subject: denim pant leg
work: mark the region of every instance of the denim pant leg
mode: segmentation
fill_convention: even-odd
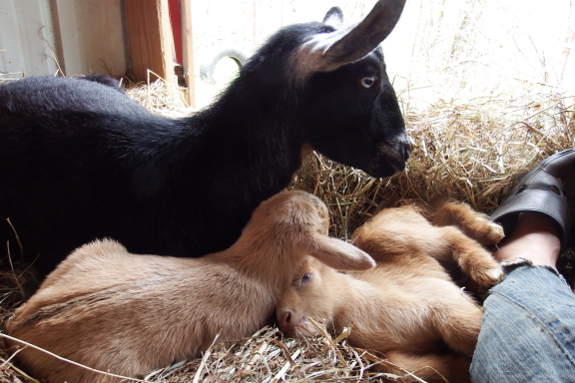
[[[471,366],[471,375],[473,383],[494,382],[508,383],[519,382],[575,382],[575,295],[564,280],[554,269],[542,266],[532,266],[526,261],[505,266],[506,275],[504,281],[492,288],[488,297],[484,303],[484,315],[482,327]]]

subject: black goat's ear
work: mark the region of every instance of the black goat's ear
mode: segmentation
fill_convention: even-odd
[[[405,0],[379,0],[364,20],[355,25],[343,28],[331,33],[322,33],[317,35],[303,45],[295,56],[297,68],[296,80],[301,81],[314,72],[325,72],[334,70],[343,65],[358,61],[374,50],[392,31],[399,19],[405,4]],[[333,9],[326,16],[328,19]],[[338,11],[333,11],[332,17]]]
[[[323,55],[327,61],[340,63],[342,65],[356,61],[364,57],[377,47],[391,32],[400,18],[406,0],[379,0],[370,12],[365,19],[351,29],[346,31],[345,35],[325,49]]]
[[[343,26],[344,18],[343,13],[340,7],[335,6],[330,9],[326,14],[323,20],[323,23],[326,24],[330,25],[337,29],[341,28],[342,24]]]

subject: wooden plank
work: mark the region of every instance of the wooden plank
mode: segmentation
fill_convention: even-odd
[[[188,104],[192,107],[196,107],[195,83],[194,56],[193,30],[192,27],[192,0],[182,0],[181,3],[182,11],[181,9],[182,21],[181,19],[182,27],[182,40],[183,62],[184,75],[187,88]]]
[[[162,78],[171,86],[175,86],[173,62],[174,53],[173,40],[169,16],[168,0],[125,0],[125,8],[132,66],[132,73],[136,79],[144,81],[148,80],[148,69]],[[150,74],[151,81],[154,75]]]
[[[182,64],[183,61],[182,56],[182,18],[181,13],[183,5],[181,5],[182,0],[168,0],[169,8],[169,12],[172,29],[174,44],[175,55],[174,56],[174,61],[179,64]]]

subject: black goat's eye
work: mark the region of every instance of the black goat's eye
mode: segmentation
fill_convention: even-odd
[[[375,81],[375,77],[363,77],[360,81],[361,86],[367,89],[374,85]]]

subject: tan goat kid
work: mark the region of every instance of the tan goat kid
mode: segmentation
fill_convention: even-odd
[[[439,373],[451,382],[468,382],[470,358],[474,350],[482,319],[482,309],[453,282],[445,268],[455,264],[481,286],[491,287],[503,276],[500,266],[480,244],[464,234],[455,226],[438,227],[431,224],[414,205],[384,210],[354,233],[352,242],[373,257],[377,263],[375,269],[359,272],[341,273],[315,259],[305,258],[298,274],[278,305],[277,316],[280,327],[288,336],[294,336],[296,327],[301,326],[314,333],[313,326],[305,320],[310,316],[332,326],[334,331],[339,333],[345,327],[352,328],[348,340],[351,345],[383,353],[393,363],[430,382],[444,382]],[[494,244],[503,237],[501,228],[463,204],[446,203],[437,210],[434,223],[440,225],[457,223],[472,237],[485,244]],[[386,364],[380,368],[387,372],[403,374],[402,370]]]
[[[328,237],[328,210],[317,197],[298,191],[281,193],[264,202],[256,209],[238,241],[225,251],[194,259],[129,254],[123,246],[111,240],[97,241],[77,249],[49,275],[36,294],[18,310],[8,324],[7,333],[69,359],[103,371],[130,376],[141,375],[180,360],[198,357],[200,352],[207,349],[218,333],[221,341],[232,340],[251,335],[271,320],[279,297],[289,285],[297,267],[308,254],[335,268],[360,270],[374,267],[374,261],[366,253],[347,243]],[[27,348],[17,354],[17,359],[30,374],[48,382],[99,382],[102,376],[55,359],[43,353]]]

